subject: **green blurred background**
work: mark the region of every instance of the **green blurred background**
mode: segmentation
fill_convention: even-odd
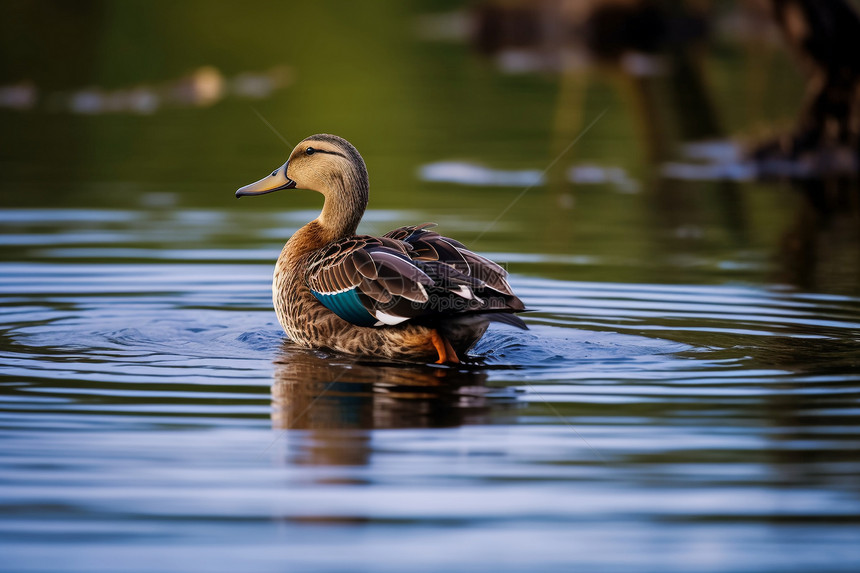
[[[365,232],[384,232],[384,227],[430,220],[481,251],[544,254],[540,274],[600,280],[679,282],[772,281],[774,268],[760,263],[773,257],[806,200],[782,183],[747,181],[677,180],[663,176],[665,163],[683,159],[683,145],[692,138],[744,142],[791,126],[803,99],[804,78],[773,27],[761,29],[743,2],[706,2],[707,30],[688,44],[668,46],[657,56],[663,73],[636,75],[614,62],[577,62],[576,51],[520,45],[512,52],[486,50],[476,31],[487,3],[440,1],[313,2],[11,1],[0,7],[1,85],[4,90],[0,192],[3,207],[126,209],[155,212],[203,209],[240,214],[319,209],[321,199],[308,191],[237,203],[233,190],[281,165],[294,143],[315,132],[337,133],[353,142],[366,159],[371,177],[371,209],[383,212],[363,227]],[[536,186],[518,200],[524,185],[477,186],[422,180],[420,167],[439,161],[457,161],[497,170],[547,170],[547,183]],[[256,247],[263,241],[281,244],[284,237],[262,237],[226,227],[205,237],[207,246]],[[563,174],[572,166],[597,167],[598,181],[572,182]],[[514,67],[505,63],[510,54],[575,64]],[[551,256],[601,257],[601,264],[572,266]],[[605,179],[606,169],[620,170],[630,185],[622,189]],[[2,257],[12,259],[39,256],[4,246]],[[739,253],[741,261],[732,269],[717,267]],[[687,255],[706,261],[701,264],[678,264]],[[855,289],[855,280],[831,289]],[[747,262],[755,269],[738,274]]]

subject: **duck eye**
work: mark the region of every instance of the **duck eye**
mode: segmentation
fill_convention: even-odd
[[[306,154],[309,155],[310,155],[314,154],[316,150],[312,147],[308,147],[306,150]]]

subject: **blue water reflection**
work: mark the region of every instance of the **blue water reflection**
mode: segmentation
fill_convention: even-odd
[[[544,264],[540,255],[519,254],[513,285],[533,309],[527,334],[496,326],[474,351],[474,364],[458,368],[373,363],[296,348],[283,340],[267,300],[272,254],[264,237],[281,221],[264,213],[257,218],[261,250],[245,252],[247,263],[221,263],[238,257],[194,243],[166,258],[158,248],[149,262],[129,263],[99,252],[97,263],[68,252],[45,252],[39,239],[27,247],[44,261],[2,263],[2,399],[3,554],[22,570],[112,570],[121,559],[126,570],[227,570],[251,561],[261,569],[337,570],[346,550],[359,570],[441,569],[519,571],[537,561],[543,570],[565,570],[573,563],[612,570],[634,566],[647,571],[802,570],[838,555],[846,571],[860,558],[850,539],[857,531],[857,413],[852,401],[860,382],[854,364],[860,327],[860,299],[755,286],[629,284],[570,281],[529,276]],[[145,212],[133,217],[93,217],[127,223],[132,237],[149,224]],[[58,243],[90,240],[72,229]],[[37,210],[21,219],[40,224]],[[64,220],[49,209],[45,220]]]

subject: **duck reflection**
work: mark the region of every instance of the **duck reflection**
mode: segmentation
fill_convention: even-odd
[[[338,356],[303,349],[286,342],[276,363],[272,388],[272,424],[275,429],[310,430],[307,441],[302,440],[302,447],[290,454],[296,457],[291,462],[306,465],[366,465],[371,453],[371,430],[399,428],[427,428],[452,427],[485,421],[489,411],[486,384],[487,374],[480,370],[444,368],[426,365],[363,362],[350,357]]]

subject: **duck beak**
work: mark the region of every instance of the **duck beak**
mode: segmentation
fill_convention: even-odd
[[[235,192],[237,198],[245,196],[261,195],[283,189],[296,188],[296,182],[286,176],[288,162],[276,170],[270,175],[258,181],[242,187]]]

